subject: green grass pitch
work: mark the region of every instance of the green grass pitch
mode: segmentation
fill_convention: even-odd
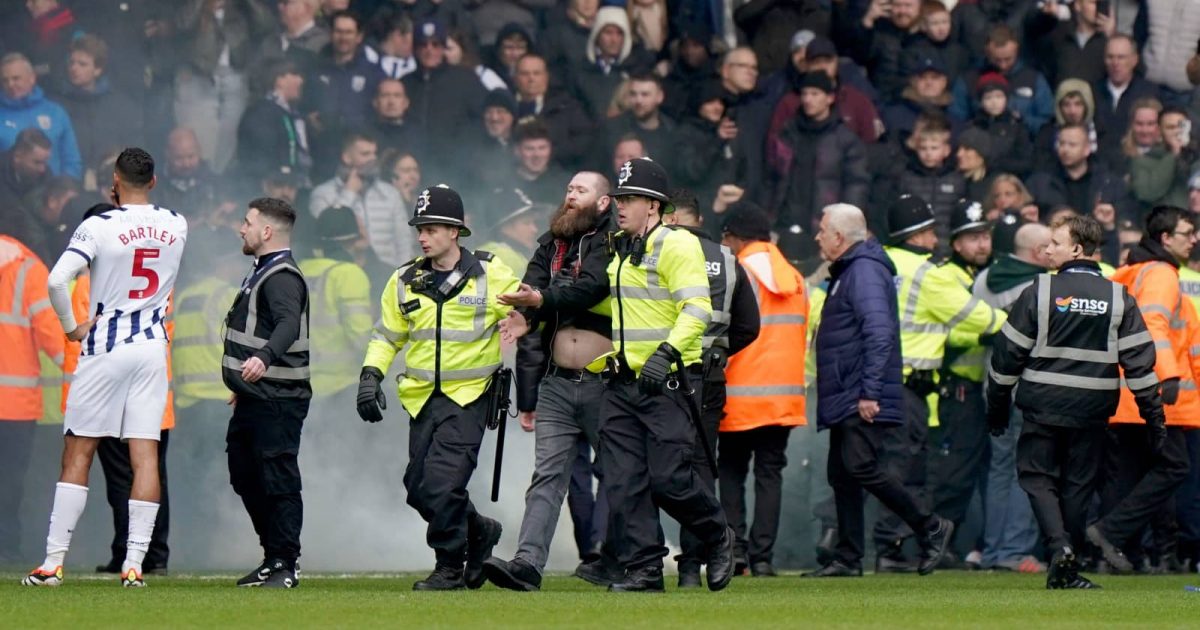
[[[482,590],[447,593],[413,593],[410,586],[418,575],[342,576],[303,573],[301,587],[290,591],[233,588],[234,576],[195,576],[149,577],[147,590],[121,590],[117,577],[67,576],[67,584],[54,590],[19,587],[19,574],[0,573],[0,628],[181,627],[327,627],[484,628],[529,627],[564,628],[778,628],[833,627],[910,628],[1017,627],[1027,630],[1058,627],[1081,628],[1143,627],[1200,628],[1200,593],[1185,591],[1185,585],[1200,585],[1200,576],[1096,576],[1104,591],[1047,592],[1041,576],[946,571],[924,578],[913,576],[868,576],[860,579],[809,581],[792,574],[766,579],[737,578],[725,592],[674,591],[670,575],[666,594],[611,594],[571,577],[549,576],[540,593],[513,593],[487,585]]]

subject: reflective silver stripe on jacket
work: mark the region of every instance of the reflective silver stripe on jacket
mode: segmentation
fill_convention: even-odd
[[[13,288],[12,301],[9,312],[0,313],[0,323],[16,325],[26,327],[30,325],[32,315],[36,313],[36,308],[41,302],[32,305],[28,316],[24,311],[23,297],[29,269],[34,265],[34,260],[26,258],[18,269]]]
[[[949,329],[947,325],[935,322],[925,323],[916,323],[915,318],[922,283],[926,274],[935,267],[931,262],[925,261],[919,265],[910,284],[908,292],[905,298],[900,325],[901,332],[918,333],[928,333],[947,334]],[[942,366],[940,360],[931,368],[920,368],[912,366],[917,369],[935,369]]]
[[[267,367],[264,377],[279,380],[305,380],[309,378],[310,374],[310,370],[308,366],[292,368],[272,365]],[[222,356],[222,363],[223,367],[240,372],[244,366],[244,361],[228,356]]]
[[[1048,341],[1050,309],[1054,307],[1051,296],[1051,277],[1047,274],[1040,274],[1037,279],[1038,325],[1037,338],[1031,350],[1031,356],[1035,358],[1062,359],[1099,363],[1117,363],[1119,358],[1119,328],[1124,317],[1125,307],[1123,296],[1122,285],[1112,282],[1112,292],[1109,325],[1105,350],[1091,350],[1069,347],[1051,346]]]

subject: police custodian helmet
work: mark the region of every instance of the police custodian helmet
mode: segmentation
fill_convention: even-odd
[[[617,187],[611,194],[613,198],[633,195],[646,197],[657,200],[662,204],[661,214],[666,214],[674,212],[674,207],[670,200],[667,174],[664,168],[649,158],[637,158],[625,162],[618,173]]]
[[[982,205],[978,202],[965,199],[960,199],[956,204],[951,215],[950,227],[952,238],[967,233],[991,230],[991,224],[986,219]]]
[[[464,237],[470,236],[471,232],[466,226],[464,209],[462,199],[458,193],[443,183],[432,187],[424,189],[419,195],[415,206],[413,218],[408,222],[410,226],[416,226],[434,224],[446,225],[459,228],[459,236]]]
[[[892,242],[900,242],[912,235],[931,228],[935,225],[935,217],[931,206],[923,199],[917,196],[909,194],[904,194],[899,197],[889,210],[888,215],[889,236]]]

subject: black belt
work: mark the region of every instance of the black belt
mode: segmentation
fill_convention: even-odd
[[[560,378],[574,382],[599,382],[607,380],[613,373],[608,367],[599,373],[594,373],[585,369],[583,370],[567,369],[551,364],[546,375]]]

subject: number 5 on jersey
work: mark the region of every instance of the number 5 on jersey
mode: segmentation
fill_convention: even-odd
[[[159,286],[159,276],[155,271],[145,266],[146,261],[159,258],[161,250],[149,248],[137,248],[134,253],[133,263],[131,273],[134,277],[144,278],[148,285],[142,289],[129,290],[129,299],[144,299],[152,296],[156,293]]]

